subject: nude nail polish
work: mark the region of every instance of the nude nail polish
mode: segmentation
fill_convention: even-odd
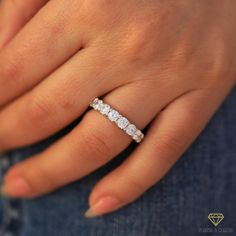
[[[24,178],[20,177],[13,177],[15,178],[11,178],[4,182],[4,183],[1,187],[1,193],[3,196],[16,197],[23,197],[28,195],[31,191],[31,189],[29,185]]]
[[[108,213],[116,209],[121,205],[120,201],[116,198],[111,196],[106,196],[101,198],[98,201],[86,211],[84,215],[87,218],[92,218],[103,215],[104,214]]]

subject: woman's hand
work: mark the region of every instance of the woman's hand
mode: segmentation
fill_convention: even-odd
[[[103,97],[104,101],[110,104],[127,117],[141,129],[152,122],[144,140],[124,163],[101,180],[94,189],[90,197],[90,209],[85,215],[89,217],[113,211],[133,201],[163,177],[170,168],[195,139],[235,84],[236,72],[236,2],[232,0],[208,0],[204,1],[186,0],[165,1],[119,0],[52,0],[41,9],[0,52],[0,125],[0,147],[1,151],[31,144],[50,136],[67,125],[85,112],[94,97]],[[80,124],[67,135],[43,152],[13,167],[6,175],[3,190],[6,195],[17,197],[35,197],[53,190],[61,186],[81,178],[108,162],[129,145],[132,139],[97,111],[88,111]]]

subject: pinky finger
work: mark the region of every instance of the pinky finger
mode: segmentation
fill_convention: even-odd
[[[85,214],[86,217],[94,217],[111,212],[135,200],[147,190],[162,178],[194,140],[203,128],[217,107],[218,103],[217,99],[211,101],[211,106],[204,105],[204,101],[207,97],[200,91],[193,91],[179,98],[173,102],[164,110],[160,113],[153,123],[143,142],[124,163],[102,179],[95,187],[90,195],[90,208]],[[208,102],[210,102],[208,97]]]
[[[7,0],[4,0],[0,1],[0,49],[6,45],[17,33],[38,11],[41,7],[49,1],[47,0],[27,0],[19,1]]]

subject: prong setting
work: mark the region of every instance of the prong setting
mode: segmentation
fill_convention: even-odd
[[[140,143],[144,137],[144,135],[141,130],[140,130],[125,117],[123,116],[117,111],[109,105],[105,103],[100,99],[99,98],[95,98],[93,102],[91,102],[90,106],[95,110],[99,112],[103,115],[107,117],[110,121],[115,123],[120,129],[124,130],[125,133],[132,137],[132,139],[138,143]]]

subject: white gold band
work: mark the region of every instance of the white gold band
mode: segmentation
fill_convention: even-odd
[[[98,111],[103,115],[107,117],[110,121],[114,122],[120,129],[124,130],[124,132],[130,136],[138,143],[140,143],[144,137],[144,135],[141,130],[138,129],[135,125],[130,123],[128,119],[123,116],[117,111],[111,107],[109,106],[111,105],[106,104],[101,100],[97,98],[95,98],[93,102],[89,106]]]

